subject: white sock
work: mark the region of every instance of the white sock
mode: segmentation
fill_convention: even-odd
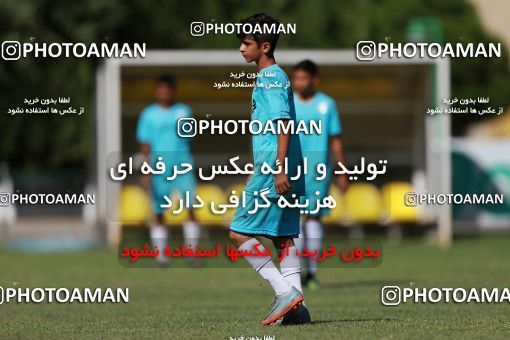
[[[288,255],[286,254],[283,258],[280,264],[281,272],[282,275],[289,284],[296,288],[303,294],[301,283],[301,262],[300,260],[301,256],[296,255],[297,246],[293,246],[288,248]]]
[[[264,279],[268,280],[277,295],[283,295],[288,294],[291,290],[291,286],[285,279],[275,266],[270,256],[245,256],[245,258],[250,264]],[[239,248],[240,251],[253,250],[255,244],[261,243],[256,239],[251,237],[251,239],[243,243]],[[265,249],[261,244],[258,249],[263,253]]]
[[[323,231],[323,226],[321,222],[316,220],[308,220],[305,224],[306,240],[306,244],[307,248],[310,252],[314,252],[316,249],[320,253],[322,245]],[[307,264],[307,273],[314,274],[318,271],[317,270],[318,264],[316,260],[312,259],[308,259]]]
[[[164,250],[166,246],[168,237],[168,230],[165,226],[155,224],[150,229],[150,235],[153,246],[157,246],[159,253],[156,259],[162,263],[166,262],[168,259],[164,254]]]
[[[300,220],[300,233],[298,237],[293,239],[296,247],[299,251],[301,253],[305,244],[305,237],[303,227],[304,221],[302,217]]]
[[[194,249],[196,248],[195,247],[198,243],[200,237],[200,233],[201,233],[200,227],[196,222],[192,221],[186,221],[183,225],[183,231],[184,241],[186,245],[191,244],[193,248]]]
[[[303,227],[306,220],[301,215],[300,222],[300,233],[298,237],[293,239],[294,241],[295,247],[299,252],[301,254],[303,250],[306,240]],[[287,281],[303,293],[301,278],[301,271],[303,267],[303,261],[306,261],[306,259],[303,259],[302,256],[298,256],[299,266],[300,264],[299,273],[296,278],[291,278],[290,280],[286,277]],[[282,276],[284,271],[282,270]],[[303,304],[304,306],[304,301]]]

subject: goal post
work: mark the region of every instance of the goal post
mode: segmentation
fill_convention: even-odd
[[[121,226],[117,218],[110,216],[108,212],[118,212],[120,183],[108,183],[107,159],[114,164],[122,151],[121,128],[122,111],[121,94],[122,71],[131,68],[198,67],[243,67],[247,66],[237,51],[231,50],[152,50],[147,52],[145,58],[125,59],[108,59],[100,65],[97,71],[96,82],[96,180],[97,189],[96,202],[98,231],[106,244],[115,245],[120,241]],[[354,70],[358,67],[370,67],[374,70],[387,67],[426,66],[435,74],[429,78],[433,82],[431,89],[435,103],[429,102],[429,106],[444,106],[442,99],[450,97],[450,59],[411,58],[392,59],[385,57],[369,61],[358,61],[354,50],[279,50],[276,54],[277,62],[284,67],[291,66],[304,59],[310,59],[321,66],[345,66]],[[427,193],[451,193],[451,120],[448,114],[429,116],[423,111],[423,146],[425,162],[424,168]],[[452,243],[452,208],[448,205],[426,206],[427,212],[437,223],[436,239],[439,245],[447,247]]]

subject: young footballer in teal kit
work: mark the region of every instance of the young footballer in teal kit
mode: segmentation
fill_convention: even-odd
[[[288,247],[289,251],[280,263],[280,270],[277,269],[270,256],[249,256],[245,257],[250,264],[264,279],[268,280],[275,292],[276,296],[263,322],[264,325],[281,322],[285,316],[295,314],[299,322],[311,322],[308,312],[302,304],[304,300],[301,285],[301,265],[293,240],[299,233],[300,208],[280,208],[277,203],[281,194],[291,199],[305,194],[304,177],[300,176],[294,180],[290,179],[296,175],[298,166],[303,164],[299,136],[286,133],[252,135],[254,173],[249,179],[245,189],[247,202],[244,206],[239,206],[230,225],[230,240],[242,251],[254,250],[260,244],[256,237],[262,236],[272,239],[274,245],[278,250]],[[256,62],[258,69],[258,77],[252,93],[252,108],[251,119],[260,121],[263,125],[269,121],[284,121],[285,126],[296,119],[292,92],[287,75],[275,62],[274,53],[279,36],[275,33],[264,34],[264,32],[247,35],[239,34],[241,41],[240,51],[247,62]],[[279,24],[277,20],[266,14],[257,14],[240,21],[244,25],[259,26]],[[262,174],[260,167],[264,161],[275,167],[277,160],[283,165],[286,157],[288,161],[288,173],[270,174]],[[268,190],[266,196],[271,203],[269,207],[259,210],[253,214],[248,213],[253,208],[258,193],[264,189]],[[277,83],[283,86],[270,86]],[[265,251],[261,245],[259,250]]]
[[[150,236],[154,245],[160,249],[160,254],[157,258],[158,263],[162,265],[166,262],[163,251],[168,237],[168,230],[164,225],[162,202],[166,203],[164,195],[171,197],[172,193],[177,192],[184,198],[187,191],[190,197],[194,198],[196,182],[192,172],[181,175],[170,181],[166,178],[171,175],[170,170],[175,165],[185,162],[189,163],[192,158],[189,145],[189,138],[184,138],[178,135],[177,126],[179,118],[187,118],[192,116],[191,109],[186,105],[175,101],[176,85],[175,79],[169,75],[162,75],[157,78],[155,92],[157,102],[145,108],[142,112],[138,121],[136,134],[144,160],[151,163],[153,167],[160,157],[168,170],[163,174],[143,176],[144,185],[151,188],[153,208],[155,215],[155,220],[150,226]],[[194,217],[193,210],[189,209],[190,219],[183,224],[183,233],[186,244],[195,244],[200,235],[200,228]]]
[[[345,163],[345,157],[340,137],[342,130],[335,100],[323,93],[316,90],[318,82],[318,66],[310,60],[304,60],[296,65],[293,70],[292,83],[294,91],[295,107],[298,121],[322,121],[322,134],[300,134],[300,139],[302,147],[303,155],[307,160],[308,171],[305,177],[307,196],[310,202],[309,211],[316,211],[317,198],[322,199],[329,194],[330,171],[324,180],[316,181],[317,171],[317,164],[323,163],[329,169],[329,150],[333,152],[336,162]],[[310,251],[320,250],[322,245],[323,229],[321,218],[330,212],[326,209],[321,209],[316,212],[307,214],[304,220],[304,243]],[[317,270],[317,262],[306,258],[307,270],[303,284],[313,289],[319,286],[315,277]],[[338,176],[337,183],[342,193],[346,191],[348,184],[347,175]]]

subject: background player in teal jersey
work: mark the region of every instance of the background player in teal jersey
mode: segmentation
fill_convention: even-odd
[[[316,90],[319,79],[319,71],[317,65],[309,60],[304,60],[296,65],[293,70],[292,83],[294,92],[296,115],[298,120],[322,122],[322,134],[300,134],[303,156],[307,159],[308,171],[305,177],[306,181],[306,196],[310,202],[309,210],[314,211],[316,207],[317,198],[321,199],[329,194],[330,172],[327,177],[320,181],[316,180],[317,173],[315,169],[319,163],[324,163],[329,169],[329,150],[333,152],[336,162],[345,163],[345,157],[344,150],[340,136],[342,132],[339,115],[336,106],[335,100],[323,93]],[[317,213],[306,213],[304,220],[304,237],[307,248],[312,251],[318,250],[322,247],[323,227],[320,218],[330,212],[326,209],[319,209]],[[315,277],[317,270],[317,262],[306,258],[306,265],[307,271],[302,284],[313,289],[317,287],[317,281]],[[343,194],[348,188],[348,179],[346,175],[340,175],[336,182]]]
[[[146,161],[150,162],[154,166],[160,156],[166,167],[166,173],[142,177],[144,186],[151,189],[153,208],[155,219],[150,226],[150,236],[153,244],[161,250],[165,248],[168,237],[168,230],[164,224],[162,203],[165,203],[164,194],[171,198],[173,193],[177,192],[183,199],[188,191],[190,198],[194,199],[196,183],[192,172],[177,176],[174,180],[170,181],[166,178],[172,174],[173,166],[185,162],[192,162],[189,144],[189,138],[180,137],[177,132],[178,119],[192,116],[191,109],[185,104],[176,102],[175,98],[176,90],[176,81],[171,75],[161,75],[156,79],[155,94],[157,102],[145,108],[140,115],[136,132],[141,151]],[[189,209],[189,220],[184,223],[183,228],[184,239],[187,244],[195,245],[200,235],[200,227],[196,222],[193,210]],[[165,264],[166,259],[161,251],[157,259],[160,264]]]
[[[292,239],[299,234],[300,212],[298,208],[280,208],[276,202],[281,195],[297,198],[305,193],[304,180],[303,175],[295,180],[290,180],[296,173],[298,165],[302,165],[302,157],[299,136],[287,133],[261,134],[252,136],[254,171],[245,188],[247,202],[245,206],[239,206],[230,225],[230,239],[242,251],[255,250],[259,243],[256,237],[263,236],[272,239],[275,247],[282,250],[287,245],[289,252],[280,263],[280,271],[276,268],[270,256],[246,256],[247,261],[264,279],[268,280],[275,292],[276,296],[263,322],[264,325],[280,322],[286,315],[299,312],[304,323],[310,321],[308,312],[302,305],[303,298],[300,278],[301,264]],[[293,95],[289,80],[285,73],[276,63],[274,54],[279,35],[274,33],[266,34],[255,33],[250,35],[237,35],[242,40],[240,51],[247,62],[256,62],[258,70],[258,77],[252,93],[252,120],[260,120],[263,125],[268,121],[276,122],[281,119],[287,125],[296,119],[293,100]],[[244,25],[259,26],[279,24],[277,20],[266,14],[257,14],[240,21]],[[264,161],[275,167],[277,159],[282,165],[286,156],[289,164],[289,173],[269,174],[261,174],[260,167]],[[249,211],[254,206],[258,193],[264,189],[269,189],[267,196],[271,205],[250,215]],[[268,86],[277,83],[283,86]],[[265,251],[262,245],[258,250]]]

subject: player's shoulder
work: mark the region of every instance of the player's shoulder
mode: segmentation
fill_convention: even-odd
[[[281,81],[279,82],[288,80],[288,77],[284,70],[277,64],[274,64],[264,69],[259,71],[259,73],[258,77],[259,81],[266,83],[268,82]]]
[[[158,108],[158,104],[156,103],[154,103],[147,106],[141,111],[141,115],[145,116],[149,116],[156,112]]]
[[[277,64],[274,65],[275,78],[276,78],[279,80],[287,80],[289,79],[288,76],[284,70]]]
[[[316,96],[316,101],[320,102],[324,102],[330,104],[335,104],[336,102],[333,98],[323,92],[319,92],[321,91],[317,92],[315,96]]]
[[[331,108],[335,108],[336,106],[336,102],[333,98],[322,92],[317,92],[314,99],[315,102],[319,111],[320,112],[324,114],[328,112],[330,112]]]
[[[177,110],[178,108],[178,110],[183,109],[189,110],[190,108],[190,106],[182,102],[177,102],[173,104],[173,108]]]
[[[181,102],[178,102],[174,104],[172,108],[176,115],[177,116],[186,116],[191,115],[191,108],[190,106],[186,104]]]

